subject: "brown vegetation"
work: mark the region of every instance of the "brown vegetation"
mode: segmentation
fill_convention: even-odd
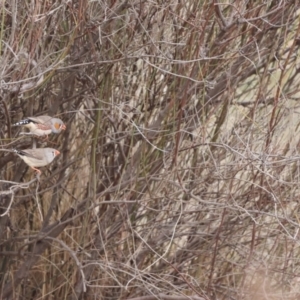
[[[129,0],[119,1],[28,1],[6,0],[1,3],[1,90],[0,215],[0,299],[86,299],[167,300],[248,299],[299,299],[300,252],[299,248],[299,140],[299,84],[298,59],[300,40],[299,9],[295,1],[142,1]],[[8,151],[14,148],[24,149],[32,147],[33,139],[11,125],[25,116],[56,115],[65,121],[68,129],[59,135],[51,135],[48,141],[37,140],[37,146],[57,148],[62,154],[50,166],[43,168],[39,180],[18,157]]]

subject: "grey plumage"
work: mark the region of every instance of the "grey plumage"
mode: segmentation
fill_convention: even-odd
[[[23,159],[25,163],[35,170],[41,175],[41,171],[35,167],[42,167],[47,165],[51,163],[57,155],[61,154],[58,150],[51,148],[37,148],[35,149],[28,149],[20,150],[14,149],[14,151],[19,157]]]
[[[39,136],[43,136],[47,135],[51,133],[55,133],[57,134],[66,129],[66,127],[62,120],[58,118],[54,118],[50,116],[40,116],[36,117],[29,117],[18,122],[12,125],[15,126],[23,126],[29,129],[32,134],[35,135]]]

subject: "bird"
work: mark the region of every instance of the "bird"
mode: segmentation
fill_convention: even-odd
[[[22,150],[14,149],[13,150],[23,161],[40,175],[41,171],[35,167],[42,167],[47,165],[51,163],[57,155],[61,154],[58,150],[51,148],[36,148],[34,149],[26,149]]]
[[[29,129],[30,133],[37,136],[47,136],[47,138],[49,134],[53,133],[57,134],[66,129],[66,126],[61,119],[52,117],[50,116],[42,115],[44,116],[32,117],[28,117],[25,119],[21,120],[13,125],[14,126],[23,126]]]

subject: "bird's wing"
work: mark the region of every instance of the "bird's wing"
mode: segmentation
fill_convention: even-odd
[[[37,117],[28,117],[27,119],[32,121],[33,122],[37,124],[45,124],[50,122],[52,118],[53,117],[47,116],[39,116]]]
[[[42,153],[39,152],[34,149],[27,149],[25,150],[19,150],[17,153],[22,156],[25,156],[37,159],[38,160],[42,160],[43,158],[43,157]]]

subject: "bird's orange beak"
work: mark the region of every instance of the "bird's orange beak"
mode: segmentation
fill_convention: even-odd
[[[66,130],[66,125],[64,124],[62,124],[61,127],[62,130]]]
[[[61,153],[57,150],[55,150],[55,156],[59,155]]]

